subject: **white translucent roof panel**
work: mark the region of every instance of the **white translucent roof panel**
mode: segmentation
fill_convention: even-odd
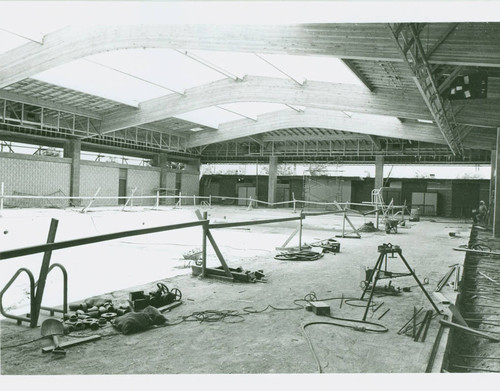
[[[363,86],[363,84],[341,60],[333,57],[315,56],[283,55],[277,55],[212,51],[208,51],[197,50],[191,52],[230,72],[236,76],[241,78],[246,75],[252,75],[285,78],[291,78],[301,83],[305,80],[324,81],[335,83],[355,84]]]
[[[140,102],[162,96],[170,93],[162,88],[152,85],[143,82],[105,67],[81,59],[56,67],[44,72],[37,74],[33,78],[67,88],[98,96],[118,102],[134,106],[137,106]]]
[[[3,30],[0,27],[0,54],[8,51],[24,44],[31,41],[12,34]]]
[[[241,78],[246,75],[251,75],[273,77],[285,77],[283,74],[252,53],[227,52],[215,51],[192,50],[191,52],[204,59],[230,72],[236,76]]]
[[[336,83],[354,84],[364,86],[363,84],[354,74],[340,59],[332,57],[314,56],[282,55],[258,54],[260,55],[282,71],[300,82],[304,79],[308,80],[321,81]]]
[[[88,57],[88,59],[133,75],[181,93],[186,89],[221,79],[228,77],[175,50],[169,49],[149,49],[138,49],[122,50],[103,53]]]
[[[217,129],[219,124],[235,120],[242,119],[240,115],[235,114],[216,107],[211,107],[188,112],[181,115],[175,116],[175,117],[195,123]]]

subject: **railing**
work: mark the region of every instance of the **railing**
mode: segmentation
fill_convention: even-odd
[[[52,251],[56,250],[101,242],[121,238],[142,235],[198,226],[203,226],[205,231],[208,227],[208,220],[203,220],[135,230],[124,231],[58,242],[54,242],[55,235],[57,230],[58,220],[52,219],[46,244],[32,246],[2,251],[0,253],[0,260],[10,259],[22,256],[40,253],[44,253],[38,281],[36,285],[32,272],[25,268],[20,268],[9,281],[0,293],[0,311],[5,317],[17,320],[18,324],[24,321],[30,323],[30,327],[36,327],[41,309],[50,310],[52,315],[55,311],[67,313],[67,273],[64,267],[59,264],[50,265]],[[3,295],[22,272],[26,272],[30,280],[30,314],[26,317],[6,313],[2,303]],[[63,310],[53,308],[41,306],[46,281],[48,273],[56,267],[58,267],[63,272]]]

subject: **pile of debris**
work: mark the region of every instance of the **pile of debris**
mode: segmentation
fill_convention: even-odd
[[[364,224],[356,231],[361,232],[373,232],[380,231],[374,226],[373,222],[368,222]]]

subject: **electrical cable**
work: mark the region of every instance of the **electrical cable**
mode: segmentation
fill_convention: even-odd
[[[46,337],[41,337],[39,338],[25,342],[14,345],[2,346],[1,345],[0,349],[8,349],[18,347],[20,346],[29,344],[40,340]]]
[[[323,253],[316,252],[308,250],[304,250],[297,252],[283,253],[277,254],[274,258],[278,260],[285,261],[314,261],[323,257]]]

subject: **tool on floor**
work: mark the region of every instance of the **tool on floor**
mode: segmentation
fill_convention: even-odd
[[[170,290],[166,285],[160,282],[161,283],[157,283],[157,290],[149,293],[149,304],[157,308],[170,304],[177,301],[181,301],[182,297],[182,294],[180,290],[176,288]]]
[[[456,265],[451,265],[449,270],[438,283],[436,287],[435,292],[440,292],[441,290],[444,286],[450,279],[452,275],[454,276],[454,280],[452,283],[455,290],[456,291],[458,290],[458,286],[460,277],[460,267],[462,267],[458,264],[454,264]]]
[[[399,246],[389,243],[385,243],[377,247],[380,254],[373,269],[370,280],[372,280],[371,291],[362,320],[365,321],[369,310],[377,282],[381,278],[378,276],[382,273],[386,273],[386,271],[382,271],[383,264],[387,265],[388,254],[394,257],[396,253],[409,271],[408,277],[411,274],[437,313],[441,313],[441,312],[428,293],[402,254],[402,250]],[[362,301],[370,286],[368,282],[360,298]]]
[[[41,335],[44,337],[51,337],[54,343],[53,354],[62,356],[66,355],[66,352],[59,344],[58,336],[64,335],[64,331],[63,324],[58,320],[53,318],[49,318],[44,321],[41,326]]]

